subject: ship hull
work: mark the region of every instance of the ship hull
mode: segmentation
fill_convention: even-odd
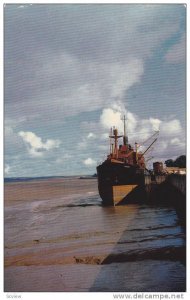
[[[119,204],[123,202],[127,203],[142,196],[143,192],[145,191],[146,185],[151,180],[150,175],[146,174],[144,169],[140,169],[137,167],[126,164],[107,162],[105,162],[97,167],[98,185],[99,193],[104,205],[114,206]]]

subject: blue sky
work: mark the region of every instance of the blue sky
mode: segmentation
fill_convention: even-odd
[[[83,5],[73,4],[7,4],[4,8],[4,26],[5,98],[4,102],[5,114],[5,176],[39,176],[92,174],[96,172],[96,165],[105,159],[109,148],[108,134],[111,126],[116,126],[122,131],[121,116],[126,115],[129,139],[132,145],[136,141],[140,144],[156,130],[160,131],[159,140],[147,157],[154,156],[150,163],[157,160],[164,161],[185,154],[186,142],[186,63],[185,59],[186,19],[186,7],[182,4],[87,4]]]

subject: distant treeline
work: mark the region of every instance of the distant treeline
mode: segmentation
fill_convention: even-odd
[[[176,160],[169,159],[165,161],[166,167],[173,167],[186,168],[186,155],[182,155],[178,157],[177,156]]]
[[[18,182],[25,181],[40,180],[44,180],[56,178],[67,178],[72,176],[42,176],[40,177],[16,177],[4,178],[4,182]]]

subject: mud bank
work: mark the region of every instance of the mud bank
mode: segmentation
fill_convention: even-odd
[[[173,206],[150,203],[142,203],[140,198],[136,203],[115,207],[103,207],[97,189],[97,183],[96,179],[89,180],[73,178],[69,179],[58,179],[36,182],[9,183],[5,185],[5,242],[4,246],[5,268],[5,292],[38,291],[116,291],[163,291],[185,291],[186,280],[185,259],[185,231]]]

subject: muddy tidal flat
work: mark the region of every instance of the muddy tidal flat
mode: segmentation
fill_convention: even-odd
[[[156,204],[131,204],[112,207],[103,207],[97,189],[97,179],[82,179],[74,177],[64,178],[32,179],[28,181],[6,182],[4,196],[4,258],[5,262],[4,283],[4,292],[59,292],[160,292],[185,292],[186,288],[185,249],[185,233],[174,208]]]

